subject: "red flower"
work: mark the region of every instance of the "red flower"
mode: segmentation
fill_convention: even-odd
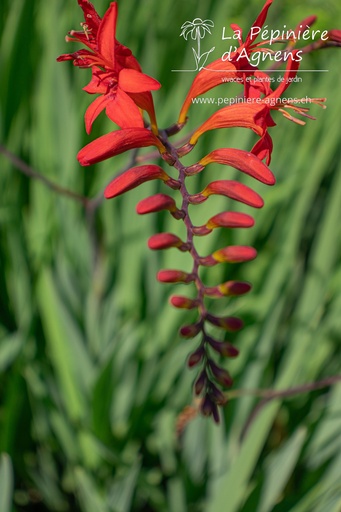
[[[150,117],[153,131],[157,132],[154,107],[150,91],[158,89],[161,85],[156,80],[142,73],[139,64],[128,48],[120,44],[116,38],[117,2],[111,3],[102,20],[88,0],[77,0],[84,13],[85,22],[81,24],[84,31],[71,31],[67,41],[80,42],[88,47],[88,49],[82,49],[70,54],[61,55],[57,61],[73,60],[74,65],[83,68],[92,68],[92,78],[90,82],[84,89],[89,94],[102,94],[88,108],[85,115],[85,119],[87,134],[91,131],[92,124],[101,111],[105,109],[107,116],[121,128],[135,127],[143,128],[144,124],[140,109],[147,111]]]

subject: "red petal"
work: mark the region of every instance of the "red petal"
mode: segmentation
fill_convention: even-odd
[[[93,5],[90,1],[86,0],[78,0],[78,5],[82,8],[84,15],[84,19],[86,23],[91,31],[97,31],[101,21],[100,17],[96,11]]]
[[[90,94],[106,94],[108,91],[109,82],[112,78],[113,75],[102,71],[98,66],[92,66],[92,77],[90,81],[83,89],[85,91]]]
[[[133,101],[124,91],[117,86],[116,93],[112,98],[106,105],[106,112],[107,116],[121,128],[143,128],[144,126],[143,118],[140,111]]]
[[[261,139],[256,143],[252,149],[252,153],[256,156],[261,160],[265,159],[267,165],[269,165],[271,160],[271,156],[273,148],[273,145],[272,140],[268,132],[265,132],[265,133]]]
[[[119,86],[125,91],[131,93],[138,93],[153,90],[160,89],[161,85],[158,81],[151,77],[133,69],[129,69],[125,68],[120,71],[119,76]]]
[[[278,98],[282,95],[292,82],[291,81],[296,75],[298,69],[300,65],[300,61],[295,59],[296,53],[300,50],[293,50],[289,56],[286,71],[283,77],[283,81],[280,84],[275,91],[274,91],[269,95],[264,98],[264,102],[270,107],[272,106],[272,98]],[[275,107],[276,109],[276,104]]]
[[[219,128],[242,127],[251,129],[260,136],[264,134],[266,114],[268,113],[268,109],[262,105],[242,103],[228,106],[221,109],[216,112],[205,121],[193,134],[189,142],[193,146],[197,141],[201,135],[207,131]]]
[[[158,138],[146,128],[127,128],[129,129],[115,131],[107,134],[96,139],[80,150],[77,157],[80,164],[86,166],[99,162],[134,148],[152,146],[157,146],[161,151],[165,149]]]
[[[269,168],[258,158],[250,152],[237,149],[225,148],[221,149],[218,149],[212,152],[198,162],[200,165],[206,165],[213,162],[231,166],[253,177],[263,183],[270,185],[274,185],[275,181],[275,177]]]
[[[98,31],[97,37],[98,47],[99,53],[101,54],[111,67],[114,67],[115,61],[115,36],[116,32],[117,10],[117,2],[112,2],[109,7],[101,21]]]
[[[160,167],[156,165],[145,165],[143,166],[133,167],[116,177],[106,188],[104,192],[104,195],[107,199],[115,197],[135,188],[141,184],[151,180],[159,179],[166,181],[170,179],[167,173]]]
[[[189,91],[183,104],[179,116],[178,123],[181,124],[185,122],[188,110],[192,103],[192,99],[200,95],[221,84],[222,84],[222,78],[227,76],[232,79],[237,77],[237,67],[231,62],[218,59],[208,65],[197,74],[193,81]]]
[[[252,23],[252,27],[257,28],[262,28],[266,19],[268,10],[271,5],[273,1],[274,0],[267,0],[260,13],[253,24]],[[261,33],[259,32],[256,34],[251,35],[251,31],[250,31],[247,36],[246,40],[244,44],[245,47],[249,46],[258,36]]]
[[[222,195],[241,202],[253,207],[257,208],[261,208],[264,203],[261,196],[245,185],[235,181],[225,180],[218,180],[211,183],[202,191],[201,195],[205,197],[212,195]]]
[[[151,123],[154,133],[157,133],[157,125],[153,101],[151,93],[149,91],[141,93],[129,93],[129,95],[138,107],[146,111],[150,117]]]
[[[86,130],[87,134],[90,134],[93,122],[98,116],[105,107],[110,100],[107,96],[101,96],[97,98],[90,104],[85,113],[85,122]]]

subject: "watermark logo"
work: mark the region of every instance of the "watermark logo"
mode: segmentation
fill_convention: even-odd
[[[309,25],[300,25],[294,30],[289,30],[285,24],[281,29],[271,30],[266,26],[252,26],[248,35],[250,41],[257,38],[261,41],[253,47],[247,48],[242,43],[242,33],[240,28],[236,25],[231,24],[232,34],[228,35],[226,27],[222,27],[221,41],[225,47],[216,60],[221,60],[222,64],[222,69],[214,69],[215,72],[227,72],[223,65],[227,61],[237,63],[246,63],[256,70],[261,63],[268,62],[273,63],[273,69],[268,69],[269,72],[281,73],[282,71],[277,69],[279,64],[287,62],[290,56],[294,61],[301,61],[306,48],[310,48],[312,44],[316,44],[315,39],[321,37],[321,43],[327,42],[329,35],[328,31],[316,30],[311,30]],[[191,69],[173,69],[172,72],[195,72],[200,71],[205,68],[206,63],[210,55],[216,48],[214,45],[210,50],[202,52],[202,41],[207,34],[212,34],[211,29],[215,26],[213,21],[209,19],[194,18],[192,21],[187,21],[181,25],[181,30],[179,36],[195,44],[192,48],[195,64],[195,68]],[[272,44],[288,42],[284,49],[272,49]],[[297,49],[293,52],[295,46],[298,41],[304,41],[309,46]],[[325,72],[329,70],[302,69],[298,72]],[[256,47],[260,46],[262,42],[270,47],[265,47],[261,48],[257,51]],[[240,72],[246,71],[250,72],[250,68],[244,69],[239,69]],[[226,48],[225,41],[229,41],[230,46]],[[234,45],[235,42],[239,42],[239,46]]]
[[[185,71],[200,71],[204,67],[209,55],[215,48],[214,46],[209,50],[201,54],[201,40],[205,37],[207,33],[211,34],[210,28],[214,27],[214,22],[208,19],[204,20],[200,18],[196,18],[191,21],[187,21],[181,26],[181,30],[180,37],[184,37],[186,41],[190,38],[193,42],[196,41],[196,48],[192,47],[192,49],[195,61],[195,69],[173,70],[171,71]]]

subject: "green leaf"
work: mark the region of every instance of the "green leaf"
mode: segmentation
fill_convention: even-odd
[[[277,453],[273,453],[269,456],[267,466],[265,470],[265,481],[263,487],[257,512],[270,512],[276,503],[278,503],[282,492],[290,477],[299,457],[302,447],[307,435],[307,430],[303,428],[297,430],[283,446],[279,449]]]
[[[6,454],[2,454],[0,458],[0,508],[1,512],[11,512],[12,508],[11,505],[12,501],[13,483],[13,474],[12,465],[10,457]]]

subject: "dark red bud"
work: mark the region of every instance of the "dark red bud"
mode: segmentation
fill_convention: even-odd
[[[200,395],[205,386],[207,382],[207,375],[205,370],[203,370],[199,375],[199,376],[196,380],[194,386],[195,393],[196,395]]]
[[[222,406],[226,404],[227,403],[227,399],[225,395],[223,394],[221,390],[220,390],[211,382],[210,381],[209,389],[209,393],[212,400],[218,405]]]
[[[201,322],[196,324],[192,324],[181,327],[180,331],[180,335],[183,337],[188,338],[192,338],[198,335],[200,332],[202,328]]]
[[[211,347],[222,356],[227,357],[233,358],[238,356],[239,352],[238,349],[228,342],[221,342],[214,339],[210,337],[206,337],[206,339]]]
[[[219,383],[225,387],[229,387],[233,385],[233,381],[231,377],[227,371],[222,368],[218,366],[210,359],[208,361],[210,369],[211,369],[212,373]]]
[[[217,327],[223,328],[227,331],[231,332],[235,332],[239,330],[243,327],[243,321],[236,317],[216,317],[208,313],[206,317],[206,320]]]
[[[200,363],[200,362],[203,358],[205,354],[205,352],[204,347],[200,346],[196,351],[191,354],[190,355],[188,361],[188,366],[191,368],[195,366]]]

